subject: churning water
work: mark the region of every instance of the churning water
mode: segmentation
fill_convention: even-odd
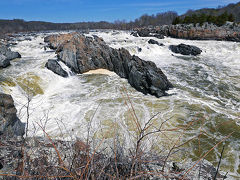
[[[205,158],[216,166],[223,146],[226,145],[221,166],[222,170],[227,171],[236,176],[240,175],[240,83],[240,43],[211,41],[196,41],[168,38],[157,40],[166,46],[147,44],[150,38],[132,37],[129,32],[115,31],[106,31],[104,32],[92,32],[87,36],[96,35],[103,38],[107,44],[114,48],[119,48],[123,47],[143,59],[155,62],[163,71],[175,88],[167,92],[170,96],[158,98],[138,92],[129,85],[125,79],[121,79],[115,73],[105,74],[91,74],[73,75],[67,78],[62,78],[45,68],[45,64],[49,58],[55,58],[55,53],[48,49],[44,51],[43,34],[32,37],[32,41],[20,41],[12,50],[17,51],[22,55],[22,59],[17,59],[11,62],[11,66],[5,69],[0,69],[0,90],[13,96],[21,120],[26,122],[26,105],[29,94],[31,96],[29,126],[32,133],[39,135],[43,134],[36,122],[40,123],[50,135],[56,138],[65,138],[74,137],[87,138],[89,130],[92,139],[107,139],[110,143],[112,138],[117,135],[119,140],[129,146],[134,140],[137,130],[132,111],[131,104],[134,108],[137,119],[143,124],[156,114],[160,113],[151,120],[152,129],[159,127],[163,121],[162,132],[146,139],[146,150],[153,149],[164,154],[163,150],[170,149],[176,142],[177,146],[186,143],[179,147],[175,159],[183,162],[187,159],[197,160],[225,137],[233,132],[229,138],[208,154]],[[195,45],[203,50],[202,54],[196,57],[173,54],[167,47],[172,44],[176,45],[182,43]]]

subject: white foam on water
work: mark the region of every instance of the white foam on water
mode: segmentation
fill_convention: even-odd
[[[71,75],[67,78],[60,77],[44,67],[47,60],[56,58],[56,54],[50,49],[44,50],[44,44],[43,40],[44,34],[40,34],[36,37],[32,37],[32,41],[23,41],[11,49],[17,51],[22,55],[22,59],[11,61],[12,66],[5,69],[1,70],[1,76],[5,78],[11,78],[17,85],[13,87],[7,87],[8,91],[13,97],[21,120],[26,122],[26,109],[24,106],[27,101],[26,93],[19,85],[17,81],[18,77],[28,77],[33,75],[37,77],[37,85],[40,86],[44,93],[35,95],[30,102],[30,116],[29,123],[31,131],[38,135],[43,135],[43,133],[36,123],[37,122],[44,125],[47,119],[46,129],[49,134],[56,138],[64,138],[77,137],[86,138],[88,134],[87,129],[91,123],[90,131],[93,136],[101,139],[103,135],[111,138],[115,132],[115,128],[123,134],[126,144],[130,144],[134,138],[129,133],[135,134],[131,122],[131,116],[128,108],[125,104],[125,99],[129,104],[124,87],[126,88],[137,115],[142,124],[152,117],[156,112],[161,112],[159,116],[159,121],[169,118],[173,118],[171,122],[167,122],[167,128],[178,124],[178,117],[184,117],[184,121],[189,122],[197,114],[196,109],[190,109],[196,106],[199,108],[199,113],[207,114],[204,110],[208,107],[213,111],[208,114],[210,123],[217,116],[224,116],[229,120],[233,120],[240,123],[240,107],[240,43],[231,42],[209,41],[198,41],[184,40],[169,38],[160,39],[152,38],[165,45],[163,46],[148,44],[149,38],[136,37],[131,36],[129,32],[119,31],[109,31],[107,32],[91,32],[90,36],[95,35],[102,37],[107,44],[114,48],[126,48],[132,55],[136,55],[145,60],[149,60],[155,62],[167,76],[170,81],[174,84],[175,88],[167,92],[172,96],[163,97],[158,99],[150,95],[144,95],[131,87],[127,82],[127,80],[119,78],[115,73],[91,72],[87,74],[79,75],[72,75],[69,68],[60,61],[61,66]],[[189,44],[197,46],[203,50],[202,54],[196,57],[189,56],[185,56],[173,53],[169,49],[169,45],[176,45],[181,43]],[[230,142],[232,146],[232,152],[237,151],[240,149],[236,142]],[[237,174],[236,170],[239,163],[235,162],[233,173]],[[158,142],[149,140],[147,147],[151,147],[151,142]],[[7,88],[3,86],[0,86],[0,91]],[[220,140],[224,135],[218,134]],[[210,131],[206,127],[205,131]],[[235,157],[237,162],[239,157]],[[190,134],[195,131],[189,131]]]

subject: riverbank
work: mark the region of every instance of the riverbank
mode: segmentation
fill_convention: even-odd
[[[0,93],[1,107],[0,118],[4,117],[6,113],[5,122],[13,125],[6,128],[3,127],[2,120],[0,122],[1,133],[0,138],[0,179],[20,179],[18,178],[36,179],[54,178],[61,179],[84,179],[88,178],[95,179],[118,178],[123,179],[156,178],[166,179],[170,178],[179,179],[191,179],[198,176],[204,179],[212,178],[216,175],[217,178],[223,178],[209,162],[202,162],[199,166],[198,162],[193,166],[189,164],[176,163],[171,157],[170,152],[167,157],[157,153],[144,151],[144,138],[150,135],[142,126],[140,134],[136,140],[136,145],[135,149],[130,149],[120,142],[116,135],[111,144],[106,143],[106,139],[99,140],[95,139],[91,139],[92,135],[89,129],[89,139],[85,142],[82,140],[74,137],[71,141],[52,139],[46,132],[47,127],[46,124],[36,124],[42,130],[43,136],[39,137],[32,134],[29,138],[20,131],[24,130],[24,125],[19,120],[16,115],[16,110],[11,97],[12,96]],[[15,125],[7,116],[16,117]],[[180,147],[174,147],[171,151],[176,151]],[[152,135],[161,131],[157,132],[152,131]],[[15,110],[10,111],[10,107]],[[27,126],[26,133],[29,130]],[[196,174],[194,170],[199,171]]]
[[[186,25],[188,24],[167,25],[159,26],[160,27],[146,28],[136,28],[134,32],[133,31],[133,35],[143,37],[152,37],[163,38],[163,36],[165,36],[175,38],[194,40],[212,40],[225,41],[229,41],[240,42],[240,25],[236,23],[233,23],[229,22],[229,23],[224,25],[224,26],[219,27],[215,25],[206,23],[202,24],[204,25],[195,24],[197,25],[192,24]]]

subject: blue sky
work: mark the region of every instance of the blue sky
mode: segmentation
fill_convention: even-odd
[[[47,21],[54,22],[70,22],[93,21],[98,21],[102,20],[107,21],[122,20],[124,19],[128,21],[133,20],[138,17],[145,13],[150,14],[154,14],[171,10],[181,14],[185,12],[189,9],[197,9],[206,7],[213,8],[217,7],[219,5],[226,5],[230,3],[235,3],[240,1],[240,0],[0,0],[0,19],[12,19],[16,18],[20,19],[24,19],[28,21],[33,20]]]

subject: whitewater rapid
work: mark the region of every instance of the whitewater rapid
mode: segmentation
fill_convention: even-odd
[[[164,125],[165,129],[185,127],[192,121],[197,121],[182,133],[177,130],[173,132],[165,132],[146,142],[152,149],[159,150],[171,148],[171,144],[181,135],[181,142],[185,142],[198,134],[200,136],[182,147],[179,161],[189,158],[196,160],[223,138],[234,130],[234,134],[225,142],[225,155],[221,167],[235,175],[240,175],[239,155],[240,149],[240,51],[240,43],[215,41],[197,41],[168,38],[155,40],[164,44],[164,47],[147,43],[150,38],[136,37],[131,36],[129,32],[119,31],[96,31],[85,35],[89,36],[96,35],[103,38],[107,44],[114,48],[126,48],[132,55],[136,55],[145,60],[153,61],[161,68],[175,88],[168,91],[169,96],[158,98],[138,92],[129,85],[126,80],[119,77],[114,73],[90,73],[79,75],[72,75],[67,78],[60,77],[44,67],[47,60],[56,58],[55,52],[49,49],[45,50],[43,39],[47,34],[41,33],[36,36],[31,36],[31,41],[23,40],[11,49],[20,53],[22,57],[11,62],[11,66],[5,69],[0,69],[0,90],[13,96],[18,112],[18,117],[26,123],[26,105],[29,94],[31,94],[29,126],[32,135],[40,135],[44,134],[36,122],[42,125],[53,138],[77,138],[86,139],[90,133],[92,139],[101,139],[105,138],[110,140],[117,135],[121,142],[128,144],[134,140],[136,129],[130,112],[131,106],[128,100],[127,94],[135,110],[138,119],[143,124],[155,114],[160,113],[153,121],[153,126],[159,126],[164,120],[169,119]],[[202,54],[196,57],[174,54],[168,49],[168,45],[176,45],[182,43],[195,45],[202,49]],[[218,161],[222,145],[212,151],[206,159],[215,165]],[[66,70],[71,71],[65,66]]]

